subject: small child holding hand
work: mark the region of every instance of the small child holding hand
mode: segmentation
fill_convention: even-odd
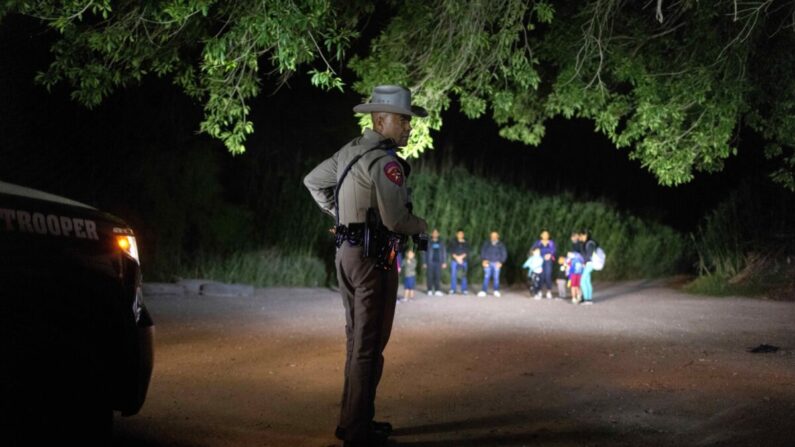
[[[584,260],[581,254],[574,252],[569,252],[567,256],[568,272],[571,287],[572,297],[572,304],[579,304],[582,300],[582,292],[580,288],[580,281],[584,268]]]

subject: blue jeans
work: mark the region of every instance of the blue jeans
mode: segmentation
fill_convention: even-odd
[[[593,289],[591,281],[591,273],[593,269],[591,262],[587,262],[585,266],[581,279],[580,287],[582,292],[584,302],[585,301],[591,301],[593,294]]]
[[[496,267],[495,263],[490,262],[488,266],[484,268],[484,278],[482,290],[487,293],[489,280],[493,277],[493,290],[498,292],[499,288],[499,280],[500,268]]]
[[[551,292],[553,285],[552,277],[553,271],[553,262],[550,258],[550,260],[544,260],[543,265],[543,270],[541,280],[541,287],[538,289],[545,288]]]
[[[461,293],[468,291],[467,278],[467,269],[468,265],[466,260],[460,264],[455,261],[451,261],[451,290],[453,291],[457,290],[458,278],[457,276],[460,270],[462,275],[461,282]]]

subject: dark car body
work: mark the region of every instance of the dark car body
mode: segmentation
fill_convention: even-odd
[[[35,190],[0,182],[0,345],[2,349],[1,390],[3,429],[16,431],[16,442],[36,438],[36,427],[46,430],[86,427],[102,430],[102,421],[112,420],[112,409],[126,415],[136,414],[144,403],[153,367],[153,324],[141,296],[141,274],[133,231],[123,220],[81,203]]]

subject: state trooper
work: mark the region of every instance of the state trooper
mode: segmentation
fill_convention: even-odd
[[[321,209],[336,219],[335,231],[337,244],[336,263],[337,275],[346,315],[346,358],[340,418],[335,435],[344,441],[344,447],[382,445],[393,429],[390,423],[374,421],[376,390],[382,374],[384,362],[383,353],[391,332],[397,298],[398,276],[395,255],[406,236],[426,233],[426,221],[412,213],[406,181],[410,168],[407,163],[396,155],[396,150],[406,145],[410,134],[412,117],[426,117],[427,111],[411,104],[411,91],[399,86],[386,85],[375,87],[369,103],[360,104],[353,108],[354,113],[372,113],[372,126],[312,170],[304,179],[304,183]]]

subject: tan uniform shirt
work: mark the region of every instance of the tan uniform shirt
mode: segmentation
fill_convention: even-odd
[[[376,209],[384,225],[393,232],[409,235],[425,232],[427,226],[424,220],[411,214],[406,206],[409,200],[403,169],[396,156],[377,148],[361,157],[353,166],[343,182],[339,194],[339,222],[343,225],[365,222],[367,209],[371,207]],[[322,210],[333,216],[335,212],[334,193],[336,185],[349,163],[357,156],[378,145],[385,137],[370,129],[366,129],[362,136],[355,138],[332,156],[321,163],[305,177],[304,183]]]

